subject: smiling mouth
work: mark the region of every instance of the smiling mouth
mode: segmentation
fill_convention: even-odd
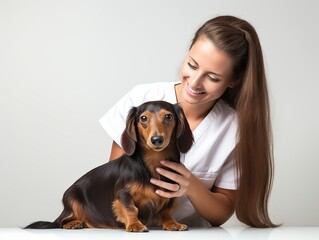
[[[194,94],[205,94],[205,92],[204,91],[200,91],[192,89],[187,82],[187,87],[190,92]]]

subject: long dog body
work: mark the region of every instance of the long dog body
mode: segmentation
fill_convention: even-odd
[[[132,108],[127,116],[126,126],[121,139],[125,154],[115,160],[102,165],[88,172],[78,180],[64,193],[63,200],[64,209],[58,218],[53,222],[35,222],[25,228],[56,228],[75,229],[87,227],[94,228],[124,228],[128,231],[137,232],[143,232],[148,231],[147,226],[162,225],[163,229],[170,230],[186,230],[187,226],[176,221],[171,214],[173,210],[175,199],[160,198],[155,192],[155,187],[150,182],[151,177],[168,181],[156,173],[155,168],[161,166],[160,161],[164,159],[180,163],[180,152],[184,153],[189,150],[193,142],[193,136],[181,107],[177,104],[173,105],[163,101],[153,101]]]

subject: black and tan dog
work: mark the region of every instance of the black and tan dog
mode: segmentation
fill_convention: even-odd
[[[143,232],[148,231],[147,226],[155,226],[162,225],[163,229],[170,230],[186,230],[187,226],[179,223],[171,216],[175,199],[160,198],[155,192],[155,187],[150,182],[150,178],[161,178],[168,182],[154,171],[160,165],[160,161],[164,159],[180,163],[180,152],[184,153],[188,151],[193,143],[193,136],[181,107],[177,104],[173,105],[163,101],[146,102],[138,107],[133,107],[130,111],[127,118],[126,127],[122,135],[122,144],[125,154],[115,160],[100,166],[88,172],[78,180],[64,193],[63,200],[64,209],[58,218],[53,222],[36,222],[26,227],[40,229],[54,228],[77,229],[86,227],[93,228],[124,228],[128,231],[137,232]]]

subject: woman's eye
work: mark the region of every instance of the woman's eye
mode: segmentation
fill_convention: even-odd
[[[217,82],[220,80],[214,76],[208,75],[207,74],[208,79],[213,82]]]
[[[140,116],[140,121],[143,123],[147,122],[147,117],[145,115],[141,115],[143,116]]]
[[[188,65],[191,69],[196,70],[198,68],[196,66],[189,62],[187,63]]]
[[[166,114],[165,116],[165,120],[168,121],[172,121],[173,119],[173,115],[171,114]]]

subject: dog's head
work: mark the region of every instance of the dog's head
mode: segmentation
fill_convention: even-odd
[[[121,142],[123,148],[127,155],[132,155],[136,149],[136,144],[144,144],[144,147],[157,151],[161,151],[167,147],[172,139],[175,138],[177,142],[177,146],[180,152],[185,153],[190,149],[193,143],[193,136],[187,120],[181,107],[177,104],[173,104],[163,101],[153,101],[151,102],[147,102],[137,107],[132,107],[127,117],[126,126],[125,130],[123,132]]]

